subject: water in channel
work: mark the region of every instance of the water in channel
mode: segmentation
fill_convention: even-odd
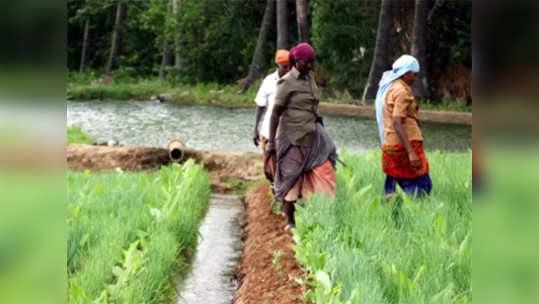
[[[98,141],[118,140],[121,145],[132,146],[149,146],[166,147],[171,138],[181,138],[189,148],[203,150],[252,152],[261,152],[260,148],[255,147],[252,142],[252,136],[255,113],[254,108],[232,108],[209,106],[190,106],[164,102],[158,103],[151,101],[116,101],[112,102],[92,101],[67,101],[67,125],[81,127],[82,131]],[[327,115],[324,119],[325,126],[339,149],[343,149],[351,153],[363,153],[369,150],[378,150],[380,146],[375,119]],[[425,150],[464,151],[471,147],[471,126],[427,123],[422,123],[421,128],[424,139]]]
[[[228,304],[232,302],[237,286],[233,280],[236,264],[241,252],[241,229],[240,222],[243,211],[243,206],[239,196],[231,195],[212,194],[211,202],[208,212],[201,223],[199,241],[191,270],[184,281],[180,285],[178,298],[176,304]]]

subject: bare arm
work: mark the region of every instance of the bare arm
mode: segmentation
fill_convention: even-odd
[[[253,136],[253,141],[256,147],[257,145],[258,147],[260,139],[258,128],[261,116],[264,111],[265,113],[266,107],[262,107],[258,106],[256,108],[255,122]]]
[[[406,149],[411,166],[416,170],[420,168],[421,164],[421,162],[419,158],[413,149],[413,148],[405,132],[402,123],[402,119],[404,118],[397,116],[393,116],[393,123],[395,130],[405,149]]]

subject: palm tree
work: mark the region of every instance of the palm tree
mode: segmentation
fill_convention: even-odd
[[[119,50],[121,44],[122,36],[122,25],[126,15],[127,7],[125,0],[119,0],[117,6],[115,24],[113,32],[113,36],[111,46],[111,48],[105,74],[108,76],[112,70],[116,68],[116,57],[118,56]]]
[[[86,63],[88,55],[89,41],[90,18],[88,17],[85,22],[84,32],[83,37],[83,42],[81,54],[81,59],[80,63],[79,72],[82,73],[85,71],[86,67]]]
[[[299,42],[309,42],[309,34],[308,11],[308,0],[296,0],[296,10],[298,30],[298,38]]]
[[[289,49],[288,24],[288,6],[287,4],[288,0],[277,0],[277,49]]]
[[[247,89],[262,72],[261,69],[264,63],[264,45],[267,39],[268,31],[273,22],[273,16],[275,12],[275,0],[268,0],[266,6],[264,15],[259,34],[255,51],[249,71],[246,81],[243,87],[239,93],[244,94]]]
[[[412,86],[415,96],[422,99],[429,99],[431,96],[428,78],[430,65],[427,50],[427,43],[428,39],[427,34],[427,27],[429,10],[433,7],[433,1],[429,0],[415,0],[414,19],[411,54],[418,59],[420,66],[420,71],[418,74],[417,80]]]
[[[381,0],[376,41],[372,63],[368,78],[362,97],[362,102],[366,102],[366,100],[373,100],[376,96],[379,80],[381,79],[382,73],[389,67],[389,43],[393,17],[391,8],[392,4],[392,0]]]
[[[174,64],[176,68],[180,68],[181,66],[181,60],[179,51],[180,47],[180,38],[178,34],[175,34],[174,40],[174,55],[175,59],[174,60]],[[176,21],[178,21],[179,11],[179,0],[172,0],[173,8],[173,12],[176,19]]]

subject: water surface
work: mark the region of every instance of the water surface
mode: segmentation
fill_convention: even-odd
[[[243,213],[243,206],[239,196],[229,195],[212,194],[210,207],[205,217],[201,223],[199,241],[197,250],[191,270],[184,281],[179,286],[178,304],[231,304],[237,287],[233,279],[236,265],[241,253],[241,235],[240,218]]]
[[[92,101],[67,101],[67,125],[81,127],[82,131],[98,141],[118,140],[122,145],[133,146],[153,146],[166,147],[169,140],[173,138],[180,138],[191,148],[203,150],[253,152],[261,152],[260,148],[255,147],[252,142],[255,108],[232,108],[209,106],[192,106],[169,103],[158,103],[151,101],[116,101],[112,102]],[[379,139],[375,119],[328,115],[324,117],[325,126],[339,149],[344,149],[352,153],[362,153],[366,151],[379,149]],[[464,126],[444,124],[423,123],[421,127],[424,139],[425,150],[439,149],[449,151],[462,151],[471,147],[471,126]]]

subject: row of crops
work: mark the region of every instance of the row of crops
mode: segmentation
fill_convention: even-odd
[[[68,299],[69,303],[147,303],[168,302],[174,295],[174,277],[185,272],[188,261],[193,252],[197,242],[198,226],[208,206],[210,195],[209,177],[201,165],[197,165],[191,160],[182,165],[175,164],[161,169],[153,173],[116,171],[98,174],[87,172],[68,172],[67,245]]]
[[[471,268],[472,250],[472,210],[471,151],[462,154],[428,153],[433,183],[432,196],[420,199],[411,198],[402,193],[388,201],[382,199],[384,176],[380,169],[380,152],[374,152],[361,156],[341,155],[347,167],[339,166],[337,170],[337,194],[334,202],[317,195],[311,201],[296,210],[297,228],[294,233],[296,257],[301,264],[309,270],[310,277],[309,283],[313,288],[306,297],[317,303],[470,303],[472,299]]]

